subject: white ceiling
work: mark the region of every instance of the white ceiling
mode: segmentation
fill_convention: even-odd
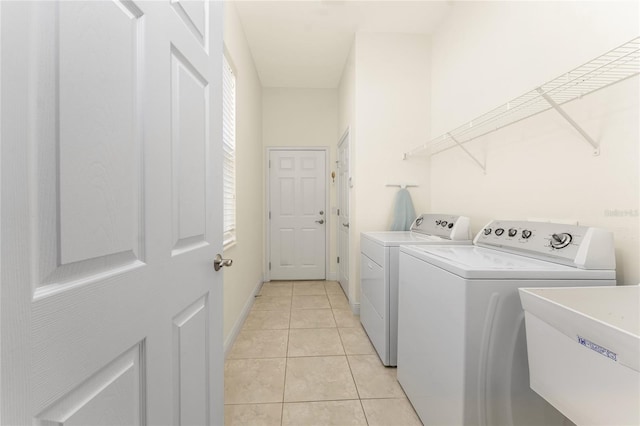
[[[307,0],[272,1],[268,0],[254,1],[235,0],[235,4],[263,86],[267,87],[334,88],[338,86],[344,65],[349,54],[356,32],[409,33],[430,34],[445,17],[450,7],[449,1],[363,1],[353,0],[341,1]]]

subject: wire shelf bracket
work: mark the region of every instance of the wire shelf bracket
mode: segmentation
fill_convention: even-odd
[[[535,89],[540,93],[551,106],[553,108],[572,126],[576,129],[593,148],[593,155],[596,156],[600,155],[600,149],[597,142],[593,138],[574,120],[566,112],[566,111],[544,92],[542,88]]]
[[[449,132],[448,134],[449,138],[454,142],[481,168],[484,174],[486,174],[486,165],[481,163],[478,159],[455,138]]]
[[[552,109],[556,110],[592,147],[594,155],[600,155],[600,145],[562,108],[563,104],[640,74],[640,36],[631,40],[580,66],[464,124],[403,154],[404,160],[426,150],[431,156],[454,148],[461,148],[486,174],[486,165],[481,162],[464,147],[466,143],[513,124]]]

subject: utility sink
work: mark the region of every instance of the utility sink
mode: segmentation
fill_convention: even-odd
[[[640,286],[615,286],[609,287],[538,288],[523,288],[519,290],[524,312],[531,388],[577,425],[640,425]]]

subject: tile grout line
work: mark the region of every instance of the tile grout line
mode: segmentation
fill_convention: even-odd
[[[369,422],[366,411],[365,410],[362,401],[362,399],[359,399],[360,405],[362,409],[364,417],[365,417],[365,421],[367,425],[368,426],[369,426]]]
[[[324,295],[327,300],[335,325],[335,327],[327,327],[322,329],[331,329],[335,328],[339,338],[342,347],[343,355],[335,355],[338,356],[344,356],[346,361],[346,352],[344,349],[344,345],[340,336],[335,318],[330,300],[323,283]],[[323,400],[324,401],[292,401],[294,402],[303,403],[307,403],[328,402]],[[283,401],[281,419],[281,426],[283,425],[284,415],[283,416],[284,406],[284,396]],[[289,355],[288,350],[288,346],[287,348],[287,366],[288,364]],[[285,370],[285,386],[286,384],[286,368]],[[293,302],[291,308],[291,313],[293,310]],[[290,335],[291,327],[289,327],[289,337]],[[318,327],[315,327],[311,329],[318,329]],[[293,358],[301,358],[299,357],[290,357]],[[354,388],[355,386],[355,380],[354,382]],[[339,399],[335,401],[340,401]],[[356,389],[357,392],[357,386]]]
[[[357,396],[358,394],[358,399],[361,400],[362,399],[356,382],[352,369],[351,365],[349,361],[349,356],[345,355],[346,360],[348,365],[351,376],[354,383],[354,387],[356,388]]]
[[[290,401],[286,403],[288,404],[297,404],[318,403],[336,402],[351,401],[360,401],[359,399],[349,398],[345,399],[337,399],[315,400],[300,400]],[[228,404],[231,405],[243,405],[241,404]],[[388,398],[379,398],[382,399],[390,399]],[[268,403],[261,403],[264,404],[270,404]]]
[[[286,384],[286,377],[288,362],[288,352],[290,333],[291,315],[293,299],[293,282],[289,282],[291,285],[291,292],[288,297],[290,298],[290,302],[288,306],[288,314],[289,312],[288,321],[288,327],[282,330],[287,330],[287,342],[285,350],[285,357],[284,355],[285,363],[285,371],[283,379],[283,386],[281,407],[281,411],[280,426],[282,426],[283,422],[284,410],[284,404]],[[281,309],[277,311],[283,311]]]
[[[367,426],[369,425],[369,422],[362,401],[357,384],[354,377],[349,360],[349,357],[345,348],[344,347],[344,342],[342,336],[340,332],[340,328],[337,328],[340,339],[343,346],[343,350],[345,351],[345,356],[354,385],[354,388],[355,386],[358,397],[358,401],[360,405]]]
[[[354,383],[362,411],[364,416],[367,423],[369,426],[369,422],[367,417],[366,412],[362,403],[362,398],[352,370],[350,361],[348,356],[344,355],[346,356],[346,360]]]
[[[287,332],[287,342],[285,354],[285,369],[283,387],[283,392],[281,408],[281,413],[280,426],[284,425],[283,424],[284,418],[284,409],[286,389],[286,381],[288,365],[288,360],[289,358],[288,351],[290,339],[291,323],[291,317],[293,301],[293,281],[291,284],[291,302],[289,305],[289,320]]]
[[[361,396],[352,370],[350,361],[345,349],[345,355],[351,376],[355,386],[358,397],[358,401],[359,401],[366,424],[369,425],[369,422],[366,411],[365,411]],[[336,319],[336,325],[344,350],[344,343],[342,339],[342,335],[340,332],[340,326],[339,328]],[[335,313],[332,307],[332,313],[334,316],[335,321]]]

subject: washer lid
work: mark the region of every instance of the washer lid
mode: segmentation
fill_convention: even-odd
[[[409,245],[401,247],[400,251],[429,263],[461,277],[473,279],[615,279],[615,270],[586,270],[500,251],[476,246],[449,246],[445,247],[435,246],[414,246]]]
[[[381,232],[368,232],[360,234],[364,237],[384,246],[398,246],[406,244],[412,244],[416,245],[421,244],[431,244],[435,245],[440,244],[470,244],[472,240],[460,241],[453,241],[449,239],[431,235],[427,235],[409,231],[385,231]]]

